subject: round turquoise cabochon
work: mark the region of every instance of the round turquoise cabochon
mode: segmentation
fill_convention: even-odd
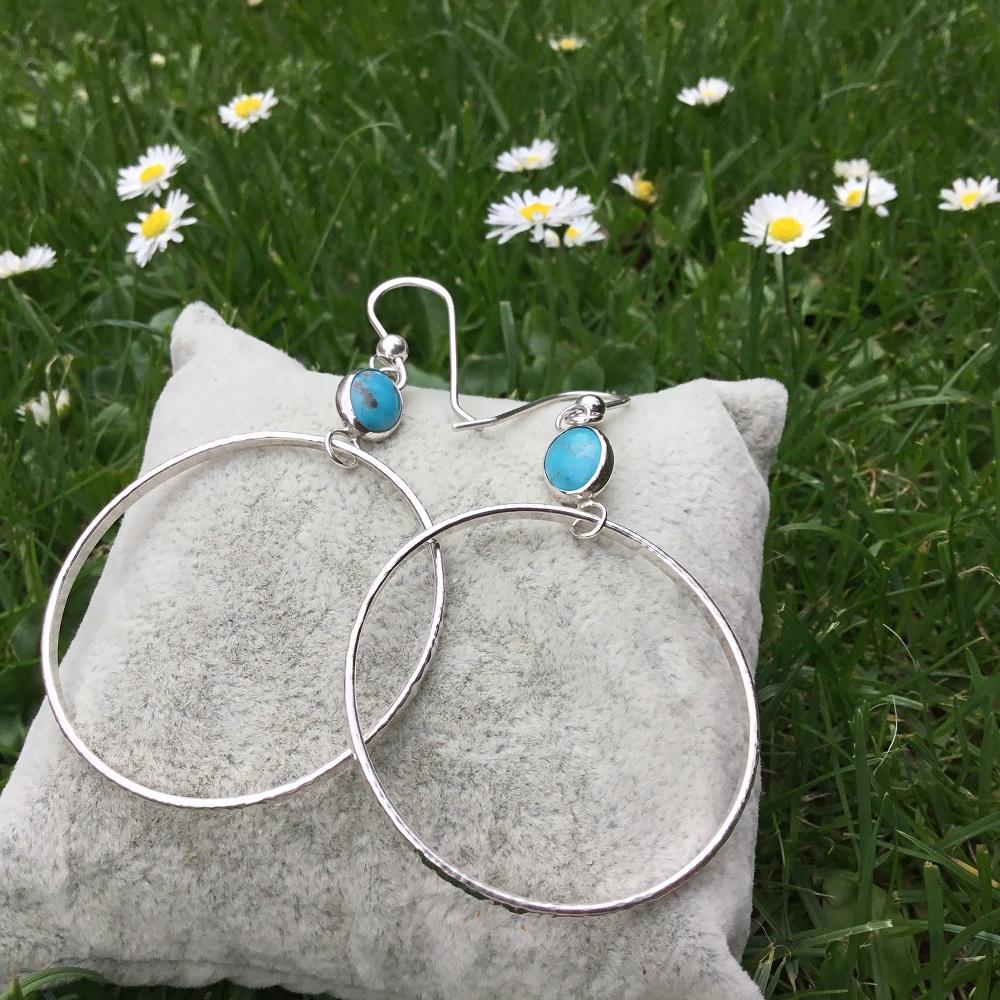
[[[555,489],[565,493],[575,493],[583,490],[595,481],[602,469],[608,452],[605,448],[603,436],[590,426],[576,426],[563,431],[551,442],[544,459],[544,472],[548,481]]]
[[[349,396],[356,420],[364,430],[375,433],[383,433],[392,429],[400,419],[402,411],[402,402],[400,392],[392,380],[382,372],[374,369],[366,369],[357,372],[351,382]]]

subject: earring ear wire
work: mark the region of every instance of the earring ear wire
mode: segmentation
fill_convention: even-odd
[[[494,425],[553,402],[578,399],[581,395],[581,391],[567,391],[551,394],[529,402],[523,403],[489,417],[476,418],[461,405],[458,389],[459,369],[456,314],[453,298],[445,287],[433,280],[412,276],[403,276],[385,281],[372,290],[367,300],[367,312],[369,320],[382,339],[392,336],[377,317],[374,307],[383,294],[392,290],[405,287],[414,287],[433,292],[445,302],[448,319],[450,374],[450,387],[449,396],[451,409],[461,419],[452,425],[454,430],[476,429]],[[598,392],[588,394],[598,396],[609,409],[629,403],[630,396],[616,393]]]

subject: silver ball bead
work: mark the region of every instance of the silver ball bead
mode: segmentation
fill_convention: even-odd
[[[379,340],[376,352],[377,356],[390,361],[398,360],[405,361],[408,356],[408,346],[406,341],[403,337],[393,334],[387,334]]]
[[[579,408],[581,422],[588,423],[598,422],[605,416],[607,407],[605,402],[599,395],[587,393],[581,396],[576,401],[575,406]]]

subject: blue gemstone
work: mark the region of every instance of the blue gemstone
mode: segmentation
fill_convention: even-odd
[[[400,392],[392,380],[382,372],[372,369],[365,369],[356,373],[351,381],[349,397],[357,422],[363,430],[375,433],[383,433],[389,431],[399,422],[402,411],[402,402]]]
[[[601,435],[590,426],[576,426],[563,431],[551,442],[544,459],[544,472],[550,484],[556,489],[565,493],[579,492],[595,479],[601,469],[605,452]]]

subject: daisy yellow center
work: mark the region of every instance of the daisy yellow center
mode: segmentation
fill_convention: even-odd
[[[233,107],[233,112],[238,116],[242,118],[246,118],[261,107],[262,103],[260,98],[253,96],[247,96],[236,102]]]
[[[160,177],[166,169],[162,163],[155,163],[147,166],[139,175],[139,181],[145,184]]]
[[[575,38],[564,38],[559,41],[559,46],[562,51],[570,51],[574,50],[579,46]]]
[[[768,235],[773,239],[783,242],[792,242],[803,234],[803,227],[798,220],[790,216],[784,216],[773,220],[768,226]]]
[[[974,202],[980,197],[980,191],[976,190],[964,192],[960,197],[960,201],[966,208],[971,207]]]
[[[655,200],[655,186],[648,180],[638,178],[635,182],[635,197],[640,200],[649,202]]]
[[[864,193],[862,189],[852,189],[847,195],[845,199],[845,204],[850,207],[854,207],[860,204],[863,198]]]
[[[540,202],[535,202],[520,209],[519,212],[527,221],[536,221],[536,216],[546,217],[551,209],[552,206],[544,204]]]
[[[166,229],[170,221],[170,214],[166,209],[159,208],[152,211],[148,214],[141,224],[141,232],[144,237],[149,238],[153,238],[162,234]]]
[[[705,88],[702,92],[703,99],[708,100],[712,100],[718,97],[718,92],[713,88]]]
[[[580,235],[580,231],[574,226],[569,226],[565,232],[565,237],[568,239],[576,239]]]
[[[539,162],[540,158],[538,155],[530,154],[525,157],[525,161],[528,163],[535,163]]]

